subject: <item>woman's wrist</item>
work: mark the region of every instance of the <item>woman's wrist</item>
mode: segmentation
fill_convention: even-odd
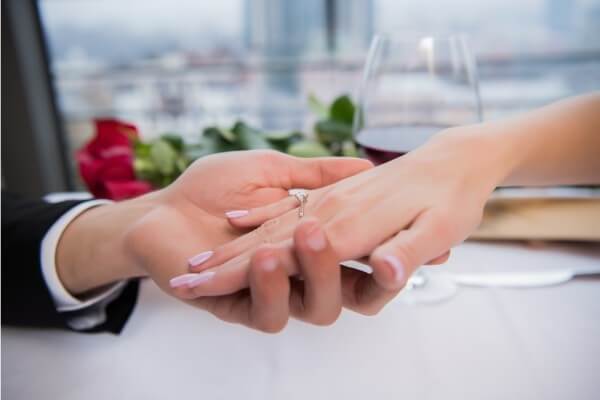
[[[124,238],[129,227],[158,204],[159,194],[153,193],[133,200],[91,208],[80,215],[67,226],[59,241],[56,252],[56,269],[61,282],[67,291],[76,296],[117,281],[146,275],[145,271],[127,251]]]
[[[431,141],[433,145],[439,148],[435,151],[455,152],[452,162],[463,164],[469,171],[468,175],[473,177],[474,181],[469,183],[474,188],[479,187],[488,196],[496,187],[500,186],[518,165],[518,160],[513,139],[503,134],[501,127],[492,122],[451,128],[441,133]]]

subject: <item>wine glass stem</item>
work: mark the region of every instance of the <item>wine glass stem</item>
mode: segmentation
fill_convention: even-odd
[[[406,286],[409,290],[417,289],[421,288],[427,284],[428,279],[426,275],[423,271],[419,269],[408,279]]]

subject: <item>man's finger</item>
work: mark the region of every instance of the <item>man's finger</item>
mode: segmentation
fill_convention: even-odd
[[[340,268],[337,256],[330,245],[325,233],[316,219],[306,219],[298,227],[294,233],[294,244],[300,273],[303,278],[298,284],[303,286],[302,290],[293,291],[290,300],[291,311],[293,316],[304,321],[318,325],[329,325],[336,321],[341,311],[342,302],[341,293]]]
[[[364,315],[375,315],[392,299],[397,295],[400,289],[388,289],[382,286],[374,279],[373,275],[358,270],[347,268],[342,268],[343,307]]]
[[[329,185],[343,179],[357,174],[373,167],[373,164],[369,161],[364,159],[348,157],[299,158],[292,156],[290,161],[287,165],[289,181],[287,189],[296,188],[314,189]]]
[[[283,267],[275,251],[267,248],[263,248],[258,250],[252,257],[249,280],[250,284],[251,302],[252,303],[249,316],[250,326],[261,331],[269,333],[275,333],[280,331],[286,326],[289,315],[289,295],[290,289],[288,276]]]

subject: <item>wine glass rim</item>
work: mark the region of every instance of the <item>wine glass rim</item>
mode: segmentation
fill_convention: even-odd
[[[406,42],[420,40],[426,38],[436,41],[445,41],[462,40],[460,41],[468,40],[469,36],[463,32],[448,32],[444,31],[438,32],[408,31],[396,30],[394,31],[384,31],[378,32],[373,35],[373,40],[383,40],[406,41]]]

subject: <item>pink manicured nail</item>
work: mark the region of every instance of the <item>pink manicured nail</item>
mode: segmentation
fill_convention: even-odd
[[[277,267],[278,263],[276,258],[272,257],[268,257],[260,261],[260,267],[264,269],[266,271],[273,271]]]
[[[405,270],[403,265],[399,258],[393,255],[388,255],[384,257],[385,262],[394,270],[395,280],[398,282],[403,282],[405,277]]]
[[[229,211],[225,213],[227,217],[232,219],[239,218],[245,216],[249,214],[249,211],[247,210],[232,210],[234,211]]]
[[[207,271],[196,275],[193,279],[189,280],[186,284],[188,288],[193,288],[199,285],[212,279],[216,272],[212,271]]]
[[[169,283],[172,288],[175,288],[188,285],[191,282],[195,281],[201,274],[187,273],[189,274],[186,274],[180,275],[171,279]]]
[[[323,232],[320,228],[316,227],[308,236],[306,239],[307,246],[314,251],[321,251],[325,249],[326,245],[326,240],[325,236]]]
[[[190,267],[194,267],[199,265],[203,263],[209,259],[213,254],[213,251],[206,251],[192,257],[188,259],[188,263]]]

